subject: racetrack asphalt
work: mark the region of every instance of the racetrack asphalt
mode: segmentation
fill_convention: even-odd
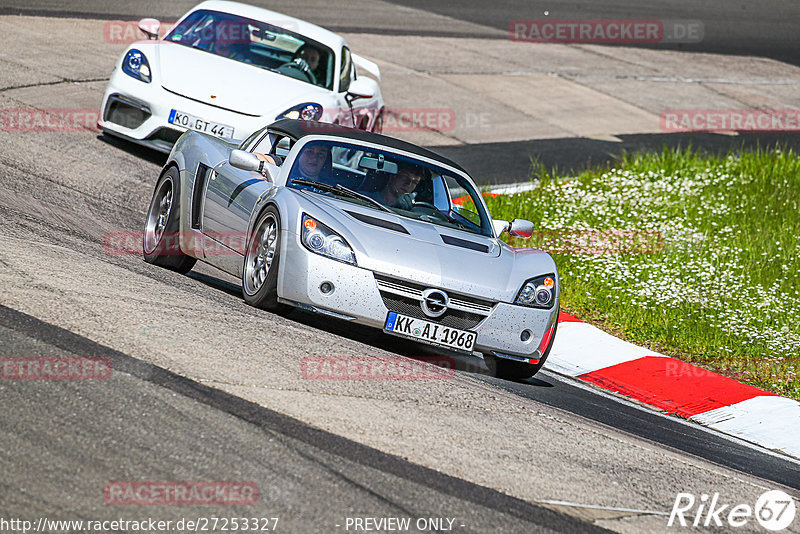
[[[86,131],[66,133],[1,133],[0,176],[0,267],[3,355],[106,353],[117,356],[121,371],[103,383],[2,383],[5,415],[2,450],[3,488],[14,490],[13,509],[30,516],[47,511],[68,519],[73,510],[93,519],[121,513],[102,504],[102,483],[112,477],[144,480],[149,477],[193,479],[257,478],[277,511],[285,522],[302,530],[331,531],[329,522],[350,513],[370,516],[415,514],[476,518],[464,528],[500,531],[479,521],[481,514],[511,532],[573,526],[572,518],[620,532],[664,531],[667,514],[678,492],[718,492],[730,501],[753,503],[765,489],[783,488],[797,495],[797,465],[783,458],[595,394],[548,373],[526,383],[506,383],[487,376],[479,361],[468,360],[452,380],[414,383],[360,382],[325,384],[301,379],[298,359],[318,355],[414,356],[415,348],[396,344],[393,339],[303,314],[276,316],[243,306],[236,281],[202,265],[187,277],[144,265],[138,257],[114,255],[103,249],[103,236],[111,230],[138,231],[163,157]],[[32,35],[53,34],[63,39],[60,57],[8,44],[0,50],[2,107],[95,107],[104,87],[104,75],[120,50],[68,39],[71,33],[98,27],[88,9],[85,21],[25,18],[0,21],[7,33],[13,25]],[[391,27],[396,21],[384,3],[372,3],[376,26]],[[111,10],[123,6],[139,17],[150,4],[102,4]],[[56,9],[57,3],[32,2],[25,9]],[[140,517],[156,510],[136,508],[125,512]],[[183,511],[157,510],[166,519]],[[494,153],[513,147],[498,140]],[[476,504],[476,496],[488,499],[493,506]],[[470,21],[457,31],[476,31]],[[454,143],[448,150],[470,150]],[[72,475],[80,464],[86,472]]]
[[[701,42],[672,45],[639,45],[654,48],[739,55],[762,56],[800,65],[800,36],[795,29],[800,16],[800,4],[791,0],[773,0],[733,3],[721,0],[700,3],[689,0],[680,0],[667,3],[656,0],[581,0],[577,1],[503,0],[490,4],[477,0],[449,0],[430,2],[423,0],[355,1],[332,8],[329,3],[321,0],[250,0],[251,4],[287,13],[339,32],[351,33],[360,32],[403,35],[446,36],[473,36],[502,39],[506,38],[510,21],[522,19],[584,19],[700,20],[704,27],[704,38]],[[77,0],[69,3],[68,7],[58,0],[3,0],[0,4],[0,14],[96,18],[101,19],[140,17],[151,17],[174,20],[196,4],[196,0],[176,0],[168,3],[152,0],[129,3],[100,0]]]
[[[2,399],[0,449],[4,451],[0,483],[4,487],[3,516],[29,519],[64,516],[74,520],[97,519],[97,509],[106,507],[103,490],[110,481],[237,481],[255,483],[259,489],[258,503],[247,507],[246,517],[277,518],[280,532],[332,532],[345,529],[347,517],[445,518],[453,519],[454,530],[461,532],[601,532],[605,530],[578,519],[432,470],[308,425],[297,420],[134,358],[0,305],[0,331],[4,340],[0,356],[80,356],[88,354],[109,359],[112,370],[110,378],[102,381],[0,382]],[[243,517],[238,508],[221,505],[185,507],[158,505],[147,508],[147,515],[164,520],[198,517]],[[114,508],[115,517],[132,520],[141,519],[142,511],[130,505]]]

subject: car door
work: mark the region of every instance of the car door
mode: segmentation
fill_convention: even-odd
[[[260,195],[272,185],[264,176],[257,172],[246,171],[232,167],[228,161],[214,169],[209,169],[201,221],[201,231],[208,237],[204,240],[203,249],[206,261],[234,275],[241,269],[242,258],[238,255],[245,252],[248,226],[251,213]]]
[[[349,50],[345,45],[340,54],[340,60],[338,76],[338,91],[335,95],[338,104],[338,108],[330,121],[334,123],[353,128],[356,124],[353,111],[354,107],[349,100],[347,91],[349,87],[351,79],[350,72],[352,69],[352,58]]]

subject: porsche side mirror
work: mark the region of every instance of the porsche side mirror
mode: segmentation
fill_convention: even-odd
[[[375,96],[375,89],[372,82],[365,78],[358,78],[352,81],[347,91],[348,95],[353,99],[367,98],[371,98]]]
[[[142,32],[146,34],[148,39],[158,39],[160,28],[160,22],[156,19],[150,18],[141,19],[138,23],[138,27]]]
[[[253,153],[248,152],[236,149],[231,152],[229,158],[229,162],[233,167],[247,171],[258,171],[261,167],[261,160]]]
[[[510,222],[509,234],[513,237],[526,239],[531,237],[533,233],[534,229],[534,224],[530,221],[522,219],[515,219]]]

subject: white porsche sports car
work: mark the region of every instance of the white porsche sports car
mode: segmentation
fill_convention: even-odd
[[[117,62],[103,99],[98,125],[104,132],[168,153],[183,131],[194,130],[222,138],[242,140],[267,123],[284,118],[323,121],[375,132],[382,131],[384,107],[379,85],[380,73],[377,65],[351,52],[343,38],[318,26],[275,12],[235,2],[212,0],[201,3],[181,18],[163,39],[158,39],[160,23],[153,19],[140,20],[139,27],[151,39],[131,44]],[[362,70],[376,79],[361,75]]]

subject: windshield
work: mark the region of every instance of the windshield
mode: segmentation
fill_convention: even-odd
[[[388,211],[406,217],[485,236],[492,236],[490,220],[484,209],[473,186],[463,177],[436,166],[388,151],[332,141],[314,141],[305,145],[295,160],[286,187],[309,190],[374,209]]]
[[[166,36],[165,40],[189,46],[236,61],[250,64],[328,89],[333,89],[334,55],[330,48],[292,32],[263,22],[211,10],[199,10],[190,14]]]

